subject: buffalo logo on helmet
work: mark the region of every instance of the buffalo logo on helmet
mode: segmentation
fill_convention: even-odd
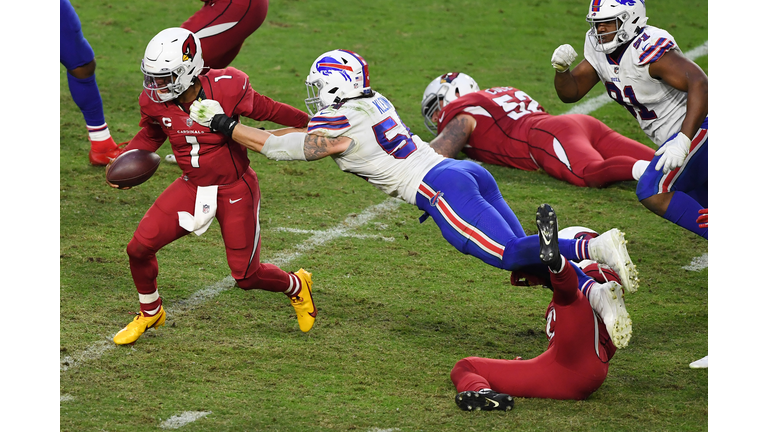
[[[197,44],[196,46],[194,35],[190,33],[185,41],[182,46],[182,54],[183,52],[182,61],[188,61],[194,59],[197,53]]]
[[[325,76],[329,76],[334,72],[339,72],[344,77],[346,81],[353,81],[347,72],[352,72],[353,68],[349,65],[343,64],[334,58],[329,56],[327,56],[317,61],[316,66],[317,71]]]

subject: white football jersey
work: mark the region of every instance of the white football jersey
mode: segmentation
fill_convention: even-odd
[[[445,158],[437,153],[425,142],[415,135],[404,125],[391,102],[381,94],[374,92],[373,97],[350,99],[340,106],[332,105],[317,113],[308,123],[308,132],[329,137],[347,136],[355,142],[342,154],[332,156],[340,169],[362,177],[388,195],[402,199],[411,204],[416,204],[416,193],[421,180],[431,169]]]
[[[680,91],[665,83],[650,76],[648,66],[663,56],[667,51],[679,49],[673,37],[665,30],[647,25],[640,34],[633,39],[617,63],[610,56],[595,49],[592,41],[587,33],[584,50],[585,59],[591,64],[605,85],[610,97],[622,105],[635,116],[644,132],[656,145],[660,146],[679,131],[686,113],[687,93]]]

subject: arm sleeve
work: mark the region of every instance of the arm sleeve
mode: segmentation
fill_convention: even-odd
[[[257,121],[270,121],[284,126],[300,128],[306,127],[309,121],[309,117],[307,113],[284,103],[278,102],[266,96],[260,94],[251,87],[248,75],[234,68],[227,68],[226,72],[233,77],[233,83],[246,81],[239,87],[227,87],[227,92],[232,91],[231,96],[238,101],[233,110],[233,115],[241,115]]]
[[[163,131],[159,124],[155,123],[152,119],[143,115],[140,122],[141,130],[134,136],[124,150],[139,149],[147,150],[155,152],[164,143],[168,136]]]
[[[278,102],[251,89],[245,98],[250,98],[249,104],[252,109],[248,112],[242,114],[257,121],[270,121],[285,126],[300,128],[306,127],[309,121],[308,114],[298,109],[284,103]]]

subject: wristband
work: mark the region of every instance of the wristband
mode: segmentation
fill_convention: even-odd
[[[210,128],[215,132],[219,132],[231,137],[234,129],[238,122],[225,114],[215,114],[211,121]]]

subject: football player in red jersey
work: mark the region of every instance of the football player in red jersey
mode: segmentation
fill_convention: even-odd
[[[422,112],[427,128],[438,136],[429,144],[439,153],[447,157],[454,157],[461,151],[474,160],[533,172],[540,168],[553,177],[581,187],[604,187],[614,182],[637,180],[654,156],[654,151],[643,144],[621,135],[593,117],[580,114],[550,115],[526,93],[513,87],[497,87],[481,90],[473,78],[463,73],[446,73],[434,79],[425,90],[422,102]]]
[[[127,248],[132,277],[139,293],[141,313],[113,338],[116,344],[132,344],[149,327],[156,328],[164,324],[166,316],[157,287],[158,264],[156,254],[165,245],[192,232],[200,235],[208,228],[214,216],[219,222],[232,276],[241,289],[258,289],[286,293],[296,310],[301,330],[307,333],[313,325],[317,311],[311,296],[311,274],[302,269],[294,273],[288,273],[273,265],[260,262],[260,191],[256,173],[251,169],[246,149],[225,135],[201,126],[189,119],[188,110],[193,101],[215,97],[228,114],[234,118],[245,116],[259,121],[266,120],[289,127],[277,133],[306,127],[309,119],[305,112],[263,96],[252,89],[247,75],[234,68],[203,70],[203,54],[199,38],[187,29],[171,28],[162,31],[149,42],[141,66],[144,76],[144,91],[139,98],[141,113],[140,130],[125,148],[155,151],[168,139],[182,173],[156,200],[140,222]]]
[[[546,203],[537,212],[540,242],[540,256],[549,269],[553,295],[546,314],[547,319],[546,332],[549,342],[547,350],[533,359],[525,360],[518,358],[513,360],[470,357],[458,361],[449,375],[458,392],[455,401],[462,410],[506,410],[513,405],[513,397],[526,397],[583,400],[599,388],[606,378],[610,361],[618,347],[626,346],[629,334],[610,335],[602,318],[611,314],[626,315],[625,325],[631,326],[624,304],[619,278],[613,271],[595,263],[587,265],[583,272],[575,265],[565,260],[559,252],[556,216]],[[597,288],[601,291],[601,297],[610,301],[612,311],[604,310],[594,299]],[[586,279],[593,279],[592,291],[585,294],[581,286]],[[594,282],[604,282],[601,286]]]
[[[239,52],[245,40],[261,26],[265,19],[268,11],[269,0],[202,0],[204,4],[202,8],[194,14],[180,26],[196,34],[206,55],[205,64],[213,69],[224,69],[232,62]]]

